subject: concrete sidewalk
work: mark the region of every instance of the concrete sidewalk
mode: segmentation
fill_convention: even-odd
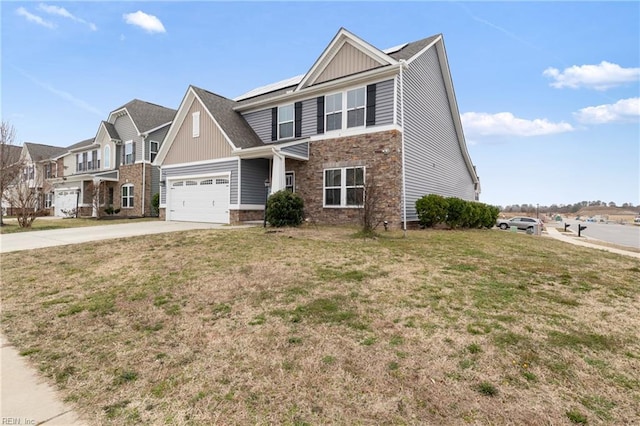
[[[578,238],[574,233],[570,233],[567,235],[558,231],[558,229],[552,226],[545,226],[545,229],[549,237],[572,244],[584,247],[602,250],[626,256],[630,256],[640,260],[640,253],[605,246],[597,244],[589,243],[587,239],[583,240]]]
[[[73,410],[61,402],[59,397],[51,387],[36,375],[35,371],[31,368],[19,354],[16,349],[8,344],[4,336],[0,336],[1,351],[0,370],[0,420],[1,424],[30,425],[52,425],[79,426],[85,424]]]

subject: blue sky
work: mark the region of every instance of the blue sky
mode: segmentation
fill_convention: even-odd
[[[95,136],[100,121],[107,119],[109,112],[135,98],[177,109],[189,83],[231,98],[257,87],[307,72],[341,26],[381,49],[443,33],[468,147],[482,183],[481,201],[493,204],[567,204],[585,200],[640,204],[640,3],[636,2],[271,2],[0,2],[2,47],[1,80],[1,117],[15,127],[19,144],[25,141],[64,146]]]

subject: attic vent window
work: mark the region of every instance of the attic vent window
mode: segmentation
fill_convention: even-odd
[[[198,111],[199,112],[194,112],[192,115],[192,135],[194,138],[199,137],[200,133],[200,112]]]

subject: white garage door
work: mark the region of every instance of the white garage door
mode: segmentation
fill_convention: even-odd
[[[69,216],[72,210],[76,209],[77,203],[77,190],[61,190],[55,192],[54,204],[55,208],[55,216],[60,217],[64,217]],[[66,214],[62,211],[65,211],[69,214]]]
[[[168,199],[169,220],[176,221],[206,222],[217,223],[229,223],[229,200],[230,188],[228,176],[221,177],[211,177],[196,179],[187,179],[170,181]]]

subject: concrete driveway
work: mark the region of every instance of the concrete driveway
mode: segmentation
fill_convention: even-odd
[[[232,229],[240,227],[245,227],[251,225],[231,226],[218,224],[183,222],[150,221],[148,222],[141,222],[62,229],[25,232],[0,235],[0,252],[4,253],[9,252],[72,244],[111,239],[189,230],[202,229]]]

